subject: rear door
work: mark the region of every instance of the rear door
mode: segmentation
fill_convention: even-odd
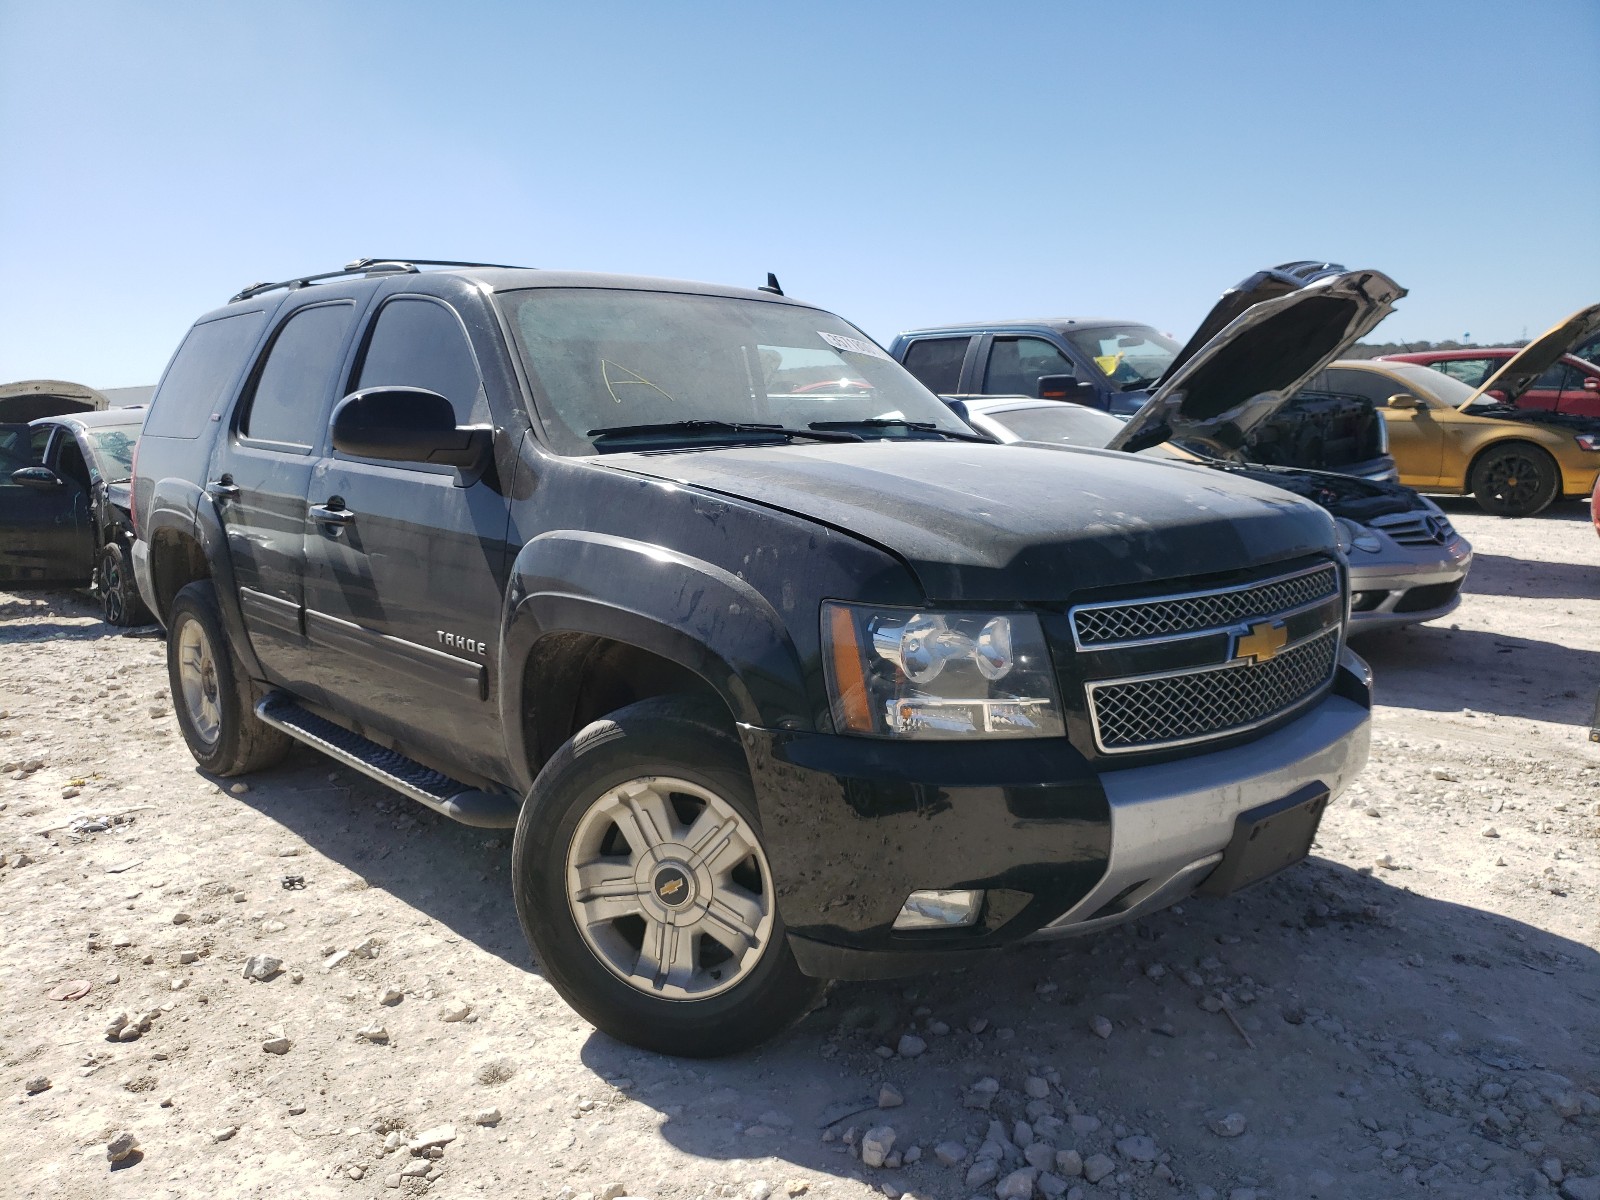
[[[412,753],[495,777],[504,755],[493,674],[506,578],[509,507],[491,472],[475,478],[451,467],[354,458],[326,445],[312,475],[309,502],[342,516],[336,521],[310,520],[305,529],[306,631],[316,662],[316,681],[343,711],[405,745]],[[475,348],[459,311],[442,298],[402,293],[377,305],[350,380],[350,391],[387,385],[427,388],[451,400],[458,425],[493,422]]]
[[[227,435],[219,439],[205,486],[214,499],[226,534],[245,627],[268,678],[303,694],[311,693],[303,618],[303,585],[307,492],[327,414],[352,341],[360,304],[347,288],[307,288],[297,302],[284,308],[243,389]]]

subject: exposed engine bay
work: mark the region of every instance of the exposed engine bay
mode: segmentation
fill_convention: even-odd
[[[1266,467],[1220,462],[1212,459],[1210,465],[1291,492],[1328,510],[1334,515],[1362,524],[1368,523],[1374,518],[1424,509],[1426,505],[1414,492],[1398,484],[1375,482],[1354,477],[1281,467]]]
[[[1244,447],[1245,457],[1252,462],[1334,472],[1379,457],[1384,453],[1381,418],[1367,399],[1344,393],[1302,391],[1284,404],[1273,416],[1252,431]]]

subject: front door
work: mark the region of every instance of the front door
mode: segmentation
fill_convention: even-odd
[[[0,475],[0,582],[82,584],[90,581],[95,551],[86,467],[69,432],[50,425],[0,427],[8,452],[0,458],[5,470]],[[57,482],[48,486],[33,486],[13,481],[11,473],[28,465],[52,470]],[[82,473],[61,471],[61,445],[70,444]],[[52,430],[57,431],[56,446],[49,445]]]
[[[508,504],[491,471],[487,478],[472,478],[454,468],[353,458],[329,447],[315,467],[308,497],[314,513],[305,529],[306,631],[315,657],[317,682],[342,710],[426,758],[463,766],[489,778],[500,776],[503,752],[494,675],[507,566]],[[492,420],[470,340],[457,313],[440,300],[408,294],[391,298],[376,311],[351,383],[351,390],[391,385],[427,388],[451,400],[458,424],[482,424]]]
[[[1399,474],[1399,482],[1408,487],[1423,489],[1439,485],[1444,437],[1439,421],[1455,416],[1454,412],[1423,397],[1416,397],[1418,407],[1406,409],[1389,408],[1385,399],[1381,415],[1385,422],[1391,449]]]
[[[328,297],[316,288],[317,300],[309,298],[283,316],[243,389],[228,437],[220,439],[205,483],[226,533],[246,631],[264,670],[272,680],[303,694],[315,694],[308,681],[308,649],[302,625],[302,582],[308,487],[328,409],[347,352],[358,309],[353,297]]]

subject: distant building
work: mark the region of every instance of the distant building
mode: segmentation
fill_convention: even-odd
[[[99,390],[107,399],[109,407],[116,408],[149,404],[155,389],[155,384],[134,387],[104,388]]]

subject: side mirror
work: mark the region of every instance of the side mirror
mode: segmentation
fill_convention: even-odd
[[[1413,394],[1401,393],[1389,396],[1385,402],[1387,409],[1396,410],[1418,409],[1422,407],[1421,402]]]
[[[63,481],[57,474],[46,467],[37,465],[20,468],[12,472],[10,478],[12,482],[35,490],[46,491],[54,490],[65,486]]]
[[[1582,390],[1590,392],[1600,392],[1600,379],[1592,376],[1588,376],[1583,379],[1582,385]]]
[[[1093,390],[1092,385],[1078,381],[1075,376],[1068,374],[1039,376],[1036,389],[1038,398],[1056,400],[1079,401],[1092,395]]]
[[[490,426],[456,426],[453,405],[442,395],[425,389],[408,387],[377,387],[354,392],[337,404],[330,421],[333,447],[346,454],[384,460],[449,465],[469,472],[480,468],[486,461],[494,435]]]

